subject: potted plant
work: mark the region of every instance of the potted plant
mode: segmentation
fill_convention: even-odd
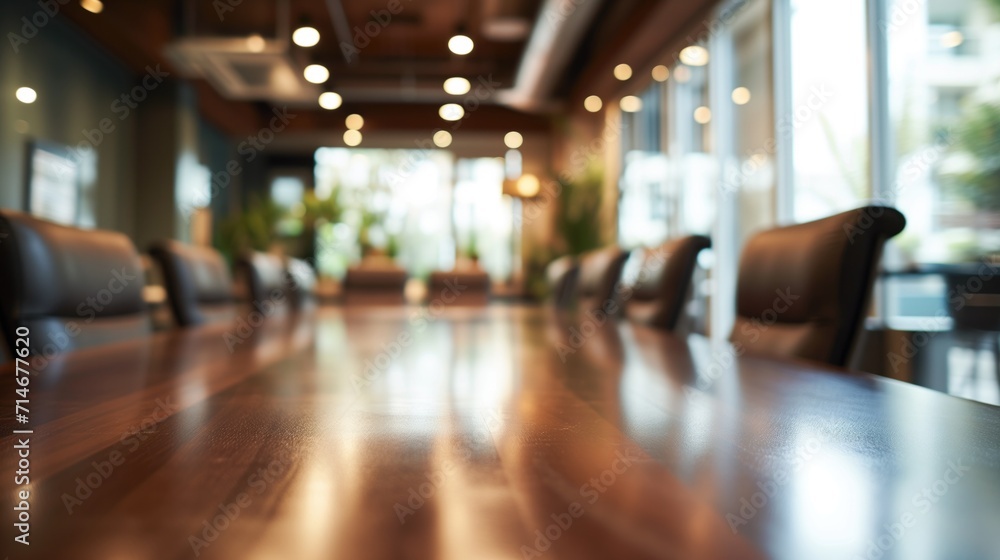
[[[471,232],[466,249],[466,255],[474,267],[478,268],[480,255],[479,254],[477,239],[475,232]]]

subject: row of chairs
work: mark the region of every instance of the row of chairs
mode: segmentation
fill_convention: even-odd
[[[85,230],[56,224],[14,211],[0,209],[0,324],[9,353],[22,327],[29,328],[32,352],[46,354],[88,347],[150,334],[154,328],[144,293],[147,288],[147,270],[133,242],[123,234],[102,230]],[[191,246],[173,240],[154,243],[149,253],[165,290],[173,325],[183,328],[218,321],[230,321],[253,306],[279,313],[309,308],[314,300],[316,277],[308,262],[260,253],[249,253],[236,260],[236,283],[223,256],[212,248]]]
[[[885,241],[902,231],[906,219],[896,209],[869,205],[820,220],[760,232],[747,241],[741,256],[737,281],[736,318],[729,340],[744,350],[768,356],[805,359],[842,367],[847,366],[863,323]],[[617,311],[629,320],[671,331],[677,330],[689,298],[699,253],[710,246],[710,240],[702,236],[690,236],[669,241],[657,248],[638,250],[630,254],[614,246],[575,257],[564,257],[551,263],[547,270],[552,302],[558,307],[589,311],[599,308],[611,314]],[[628,258],[632,259],[639,274],[622,276]]]

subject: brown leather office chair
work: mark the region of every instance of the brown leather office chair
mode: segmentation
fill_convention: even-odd
[[[160,266],[172,313],[178,326],[185,327],[211,322],[232,320],[236,317],[237,309],[234,303],[233,282],[227,265],[221,254],[212,248],[194,246],[170,240],[155,243],[150,250],[150,254]]]
[[[575,294],[577,308],[583,311],[616,309],[620,304],[618,288],[624,263],[630,255],[617,246],[612,246],[582,254],[579,260],[579,274],[576,285]]]
[[[841,367],[846,366],[864,318],[885,241],[899,233],[905,226],[904,216],[895,209],[870,205],[816,221],[768,230],[754,236],[746,243],[740,263],[737,293],[737,317],[730,339],[736,344],[753,353],[818,361]]]
[[[704,236],[694,235],[668,241],[655,248],[638,249],[632,257],[638,260],[638,272],[625,301],[625,316],[633,321],[668,330],[675,330],[682,314],[689,292],[699,253],[712,245],[710,239]]]
[[[30,331],[31,348],[34,353],[46,355],[144,336],[152,331],[142,296],[144,278],[139,254],[129,238],[117,232],[81,229],[63,226],[14,211],[0,210],[0,320],[8,348],[12,348],[18,327],[27,327]]]
[[[567,308],[572,306],[574,294],[579,273],[579,269],[576,259],[571,256],[565,256],[554,260],[546,267],[546,276],[550,292],[549,299],[556,308]]]

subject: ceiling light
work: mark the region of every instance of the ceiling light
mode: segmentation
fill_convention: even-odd
[[[516,186],[517,192],[522,197],[529,198],[538,194],[540,190],[540,182],[537,176],[530,174],[526,174],[517,179]]]
[[[464,35],[455,35],[449,40],[448,45],[451,52],[458,55],[467,55],[473,50],[474,46],[472,39]]]
[[[452,77],[444,81],[443,88],[446,93],[453,95],[462,95],[467,93],[470,91],[471,87],[469,80],[461,77]]]
[[[525,39],[530,34],[531,28],[531,23],[528,19],[514,16],[510,17],[498,16],[487,19],[482,23],[481,32],[484,37],[492,41],[511,42]]]
[[[731,96],[734,103],[738,105],[744,105],[749,102],[751,98],[751,94],[749,89],[745,87],[736,87],[732,92]]]
[[[326,82],[329,78],[330,74],[328,69],[324,66],[317,64],[311,64],[305,68],[304,73],[305,80],[315,84],[320,84]]]
[[[312,47],[319,43],[320,35],[318,30],[312,27],[304,26],[295,30],[292,35],[292,39],[293,43],[301,47]]]
[[[696,108],[694,112],[694,120],[700,124],[708,124],[711,120],[711,110],[705,106],[701,106]]]
[[[639,97],[632,95],[623,97],[620,101],[620,107],[622,111],[632,113],[638,112],[642,110],[642,101]]]
[[[954,48],[960,46],[964,41],[964,35],[959,31],[952,31],[942,35],[940,38],[940,44],[945,48]]]
[[[621,81],[625,81],[631,78],[632,74],[632,68],[627,64],[618,64],[614,69],[614,75],[617,79]]]
[[[507,147],[511,149],[517,149],[522,146],[523,142],[523,136],[519,133],[515,131],[511,131],[506,134],[504,138],[504,142]]]
[[[37,99],[37,95],[36,91],[29,87],[21,87],[16,90],[15,95],[16,99],[26,104],[31,104]]]
[[[439,110],[439,116],[443,119],[449,121],[456,121],[462,119],[465,113],[465,112],[462,106],[454,103],[450,103],[441,106]]]
[[[657,65],[652,69],[651,74],[653,79],[658,82],[664,82],[668,80],[670,73],[668,67],[664,65]]]
[[[250,52],[258,53],[263,51],[266,45],[266,42],[260,34],[252,34],[246,38],[247,48]]]
[[[96,14],[103,12],[103,2],[100,0],[81,0],[80,3],[81,7],[90,12]]]
[[[354,147],[360,145],[362,140],[362,133],[358,130],[351,129],[344,132],[343,138],[344,142],[347,146]]]
[[[703,66],[709,63],[709,54],[708,50],[701,46],[697,45],[692,45],[681,50],[679,57],[681,62],[690,66]]]
[[[453,139],[451,134],[447,131],[443,130],[439,130],[433,134],[433,141],[436,146],[440,148],[446,148],[451,145]]]
[[[682,65],[675,68],[674,73],[674,77],[676,81],[681,83],[685,83],[689,81],[691,77],[691,73],[689,68]]]
[[[600,97],[596,95],[592,95],[587,97],[584,101],[584,106],[587,111],[594,113],[600,111],[603,105],[602,101]]]
[[[349,130],[360,130],[364,124],[364,120],[362,116],[358,114],[349,114],[345,120],[345,124]]]
[[[334,92],[324,92],[319,97],[319,105],[323,108],[329,110],[334,110],[338,108],[342,105],[342,97],[338,94]]]

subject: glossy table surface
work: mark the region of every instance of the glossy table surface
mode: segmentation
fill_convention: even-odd
[[[476,309],[328,308],[306,317],[275,319],[250,332],[211,326],[56,357],[33,375],[31,387],[31,546],[14,544],[12,474],[17,468],[12,365],[2,365],[3,405],[4,554],[10,558],[115,559],[542,558],[791,559],[1000,559],[1000,409],[889,380],[798,363],[740,356],[697,337],[681,338],[626,324],[596,326],[591,319],[557,317],[546,309],[495,306]]]

